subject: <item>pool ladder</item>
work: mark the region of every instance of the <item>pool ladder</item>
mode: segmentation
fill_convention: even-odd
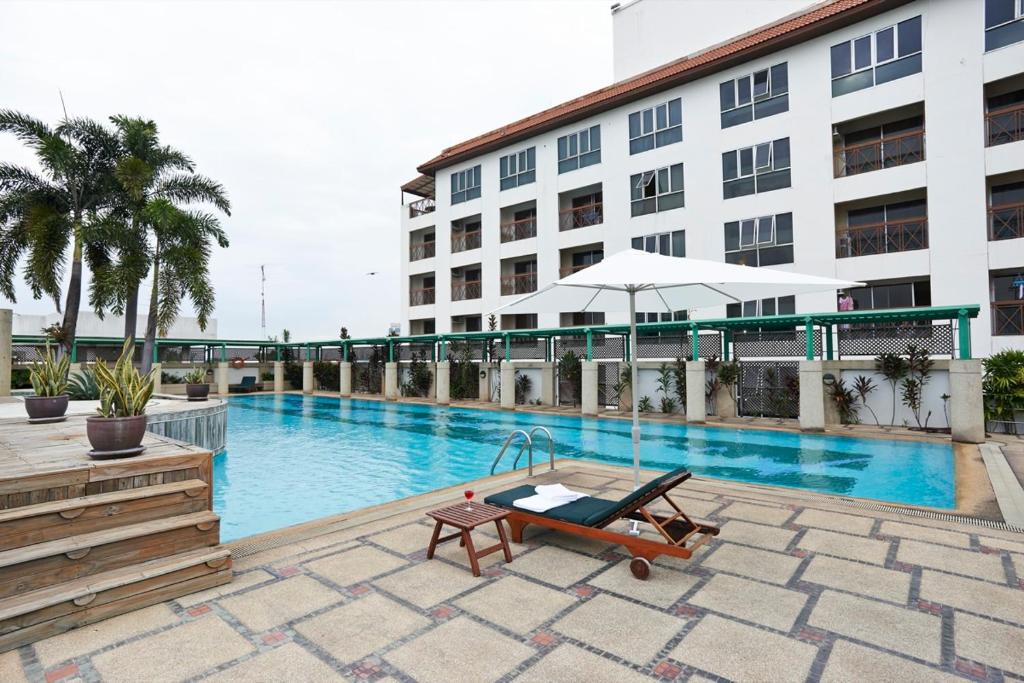
[[[528,476],[533,476],[533,437],[537,432],[541,432],[547,437],[549,456],[549,470],[554,471],[554,443],[553,438],[549,430],[542,426],[534,426],[529,432],[519,429],[513,431],[509,434],[492,464],[490,472],[492,476],[505,453],[518,436],[522,437],[523,442],[513,462],[512,470],[516,469],[524,451],[528,452]]]

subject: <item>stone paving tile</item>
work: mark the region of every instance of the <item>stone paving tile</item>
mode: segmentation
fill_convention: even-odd
[[[230,583],[226,584],[181,597],[176,600],[181,607],[192,607],[211,600],[238,592],[245,589],[275,578],[272,574],[263,570],[252,570],[242,574],[236,575]]]
[[[676,495],[672,498],[686,514],[693,518],[701,519],[705,519],[722,507],[722,503],[718,501],[709,501],[681,495]],[[675,510],[668,504],[661,501],[651,507],[652,510],[660,514],[675,514]]]
[[[716,574],[693,596],[688,600],[690,604],[787,632],[792,628],[808,599],[807,595],[791,590],[724,574]]]
[[[616,480],[612,477],[599,476],[583,473],[573,473],[566,477],[558,478],[559,482],[577,490],[573,487],[587,487],[593,489],[604,487]]]
[[[964,679],[906,659],[843,640],[837,640],[833,646],[821,679],[821,683],[848,683],[852,681],[897,681],[901,683],[962,683]]]
[[[997,555],[988,555],[976,551],[960,550],[912,540],[905,540],[900,543],[896,558],[903,563],[920,565],[954,573],[962,574],[1005,584],[1006,577],[1001,558]]]
[[[590,580],[589,584],[610,592],[635,599],[664,609],[674,604],[687,592],[700,581],[699,577],[672,571],[653,571],[648,580],[640,581],[633,576],[629,568],[630,560],[623,560]]]
[[[435,605],[469,589],[479,586],[487,579],[474,577],[470,571],[459,567],[455,567],[435,559],[419,563],[391,575],[375,580],[374,584],[380,588],[424,609]]]
[[[827,590],[822,593],[807,622],[817,628],[864,641],[892,651],[897,651],[927,661],[940,664],[941,620],[938,616],[912,611],[888,604]]]
[[[594,539],[564,533],[556,531],[552,531],[535,538],[542,543],[556,545],[563,548],[588,555],[596,555],[606,551],[617,547],[614,544]]]
[[[719,546],[710,556],[703,560],[701,566],[721,571],[739,574],[782,585],[786,585],[801,563],[802,559],[789,555],[726,543]]]
[[[887,536],[893,536],[964,548],[970,548],[970,536],[964,533],[926,527],[901,522],[885,521],[880,525],[880,534]]]
[[[204,679],[208,683],[238,683],[242,681],[250,683],[269,683],[281,681],[300,681],[312,683],[347,680],[328,665],[295,643],[289,643],[261,654]]]
[[[607,594],[601,594],[590,599],[553,624],[551,628],[555,631],[584,642],[620,657],[625,660],[641,665],[651,660],[680,629],[684,624],[679,618],[641,606]]]
[[[551,683],[557,681],[586,681],[590,683],[641,683],[649,680],[649,678],[622,665],[571,644],[561,644],[515,679],[516,683]]]
[[[671,658],[719,676],[738,681],[785,683],[802,682],[806,679],[818,651],[816,647],[781,635],[707,614],[670,653]]]
[[[330,610],[295,626],[295,631],[343,663],[351,664],[431,624],[430,620],[390,599],[375,593],[371,593],[352,602]]]
[[[732,542],[760,547],[770,550],[781,551],[785,550],[798,532],[771,526],[733,519],[728,521],[721,525],[721,533],[718,537]]]
[[[527,634],[577,602],[577,598],[565,593],[530,582],[515,576],[506,576],[453,602],[457,607],[522,635]]]
[[[793,511],[785,508],[742,502],[735,502],[718,512],[719,517],[740,519],[762,524],[780,525],[794,515]]]
[[[884,564],[891,545],[889,541],[877,540],[817,529],[809,529],[797,543],[798,547],[803,549],[849,559],[873,563],[880,565]]]
[[[957,656],[1020,674],[1024,670],[1024,629],[997,623],[960,612],[956,612],[954,620],[954,636]]]
[[[431,535],[432,529],[425,525],[415,523],[402,526],[394,529],[369,536],[367,540],[390,549],[403,555],[407,555],[427,548]]]
[[[20,661],[20,654],[18,650],[15,650],[0,654],[0,681],[4,681],[4,683],[26,683],[28,680],[24,674]]]
[[[911,585],[911,577],[909,573],[887,569],[866,564],[824,556],[814,556],[799,580],[864,595],[904,605],[907,601]]]
[[[1024,591],[973,579],[965,578],[926,569],[922,573],[920,592],[920,598],[933,603],[942,604],[975,613],[1002,619],[1024,625]]]
[[[515,557],[512,563],[505,567],[510,571],[532,577],[556,586],[567,587],[579,582],[587,576],[605,567],[606,562],[546,544],[524,555]]]
[[[35,643],[34,645],[38,659],[44,668],[49,668],[59,663],[129,638],[143,632],[157,629],[178,622],[180,618],[165,604],[159,604],[137,611],[128,613],[82,627]]]
[[[362,582],[405,565],[405,561],[381,550],[367,546],[363,546],[307,563],[305,568],[328,579],[341,586],[346,586]]]
[[[246,594],[230,596],[221,600],[220,605],[234,615],[243,624],[253,632],[261,632],[341,600],[342,596],[330,588],[310,577],[299,575],[258,588]]]
[[[106,683],[137,683],[142,680],[151,683],[184,680],[252,652],[256,648],[220,618],[210,615],[140,640],[134,641],[92,657],[92,665]]]
[[[874,518],[852,515],[813,509],[806,509],[793,520],[793,524],[803,526],[821,528],[838,532],[868,536],[874,524]]]
[[[459,617],[443,624],[414,640],[385,655],[384,659],[416,680],[425,683],[448,683],[453,680],[466,681],[492,681],[506,674],[534,654],[533,649],[493,630],[476,623],[465,617]]]
[[[1019,553],[1024,553],[1024,540],[1019,542],[990,536],[979,536],[979,541],[982,546],[986,546],[992,548],[1003,549]]]

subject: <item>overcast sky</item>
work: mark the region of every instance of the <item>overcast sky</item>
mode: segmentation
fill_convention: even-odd
[[[612,76],[610,0],[510,2],[465,2],[99,3],[0,3],[0,107],[19,110],[55,124],[62,115],[58,91],[62,91],[70,116],[140,115],[157,121],[163,141],[190,154],[200,171],[224,184],[234,209],[224,223],[233,244],[215,255],[212,270],[221,338],[259,338],[259,264],[266,264],[268,333],[288,327],[296,339],[335,338],[342,323],[356,336],[383,334],[388,323],[399,320],[399,185],[415,177],[416,166],[452,144],[607,84]],[[0,160],[31,164],[33,158],[10,136],[0,136]],[[20,281],[15,312],[48,313],[53,304],[35,300]]]

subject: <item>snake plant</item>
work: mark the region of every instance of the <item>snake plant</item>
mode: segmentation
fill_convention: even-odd
[[[197,368],[186,374],[184,378],[186,383],[193,384],[202,384],[206,383],[206,377],[207,371],[205,367]]]
[[[122,352],[112,369],[107,367],[106,362],[100,361],[95,366],[96,378],[100,386],[100,406],[96,409],[99,415],[106,418],[139,416],[145,414],[145,408],[153,392],[157,368],[142,376],[132,363],[134,348],[133,340],[127,339],[123,347]]]
[[[36,396],[45,397],[53,397],[60,396],[66,393],[70,363],[70,357],[65,353],[58,361],[47,340],[45,355],[37,352],[38,360],[34,362],[30,370],[30,380]]]

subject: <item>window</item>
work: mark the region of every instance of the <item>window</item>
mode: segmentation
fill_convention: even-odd
[[[842,136],[842,146],[836,157],[836,177],[847,176],[921,161],[925,158],[924,139],[924,119],[922,114],[904,119],[885,123],[846,133]]]
[[[898,308],[907,308],[931,305],[930,292],[930,284],[928,280],[918,280],[920,281],[871,285],[850,290],[850,294],[854,301],[854,310],[872,310]]]
[[[582,326],[601,325],[605,324],[605,312],[573,312],[572,314],[563,314],[563,321],[568,320],[562,324],[576,326]]]
[[[998,185],[992,185],[990,192],[990,199],[988,215],[989,223],[989,240],[1013,239],[1024,237],[1024,181]]]
[[[628,116],[629,132],[629,147],[631,155],[639,153],[678,142],[682,141],[682,115],[681,98],[677,98],[652,108],[632,113]]]
[[[685,230],[679,230],[667,233],[654,234],[632,238],[632,249],[643,250],[652,253],[658,253],[664,255],[678,257],[685,257]]]
[[[725,259],[727,263],[739,264],[757,267],[793,263],[793,222],[791,213],[772,215],[725,223]]]
[[[500,157],[499,163],[500,173],[500,191],[535,182],[535,147],[531,147],[520,152]]]
[[[721,129],[727,128],[788,111],[788,63],[782,63],[720,84]]]
[[[789,138],[783,138],[751,147],[726,152],[722,154],[723,172],[723,195],[725,199],[789,187],[791,183],[790,178],[790,151]]]
[[[639,324],[663,322],[684,321],[688,319],[688,312],[685,310],[679,310],[671,313],[667,312],[640,312],[636,313],[636,322]]]
[[[917,16],[867,35],[831,47],[832,96],[836,97],[921,72],[922,37],[921,32],[921,17]]]
[[[653,171],[648,171],[638,174],[632,175],[630,179],[631,189],[631,215],[635,217],[646,214],[678,208],[684,206],[683,178],[683,164],[681,163]]]
[[[927,215],[926,200],[918,199],[858,209],[848,210],[846,228],[837,229],[837,258],[891,253],[923,249],[928,248]]]
[[[1024,0],[985,0],[985,50],[989,51],[1024,40]]]
[[[452,205],[480,197],[481,173],[481,166],[477,165],[471,168],[451,174],[451,203]]]
[[[731,318],[738,317],[750,317],[784,315],[795,314],[795,296],[784,296],[786,297],[769,298],[747,301],[727,305],[727,317]]]
[[[558,173],[565,173],[601,162],[600,126],[596,125],[586,129],[558,138],[557,144],[558,150]]]
[[[986,146],[992,146],[1024,140],[1024,89],[1021,89],[996,95],[992,95],[987,98],[986,126]]]

